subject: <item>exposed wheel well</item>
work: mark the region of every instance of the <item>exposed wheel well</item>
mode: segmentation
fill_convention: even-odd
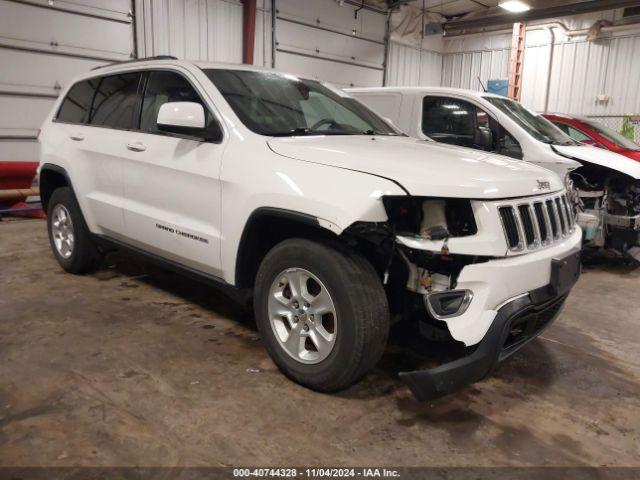
[[[39,185],[40,191],[40,196],[44,212],[47,212],[49,199],[54,191],[58,188],[67,186],[70,187],[70,183],[64,171],[52,168],[43,167],[40,173]]]
[[[261,262],[270,249],[280,242],[290,238],[304,238],[317,241],[337,241],[338,237],[330,231],[321,227],[315,217],[297,212],[273,208],[259,208],[251,215],[245,227],[240,242],[236,262],[236,272],[235,285],[240,288],[252,288],[257,272]]]

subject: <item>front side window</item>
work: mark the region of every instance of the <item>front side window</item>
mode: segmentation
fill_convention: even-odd
[[[306,135],[311,134],[337,135],[379,134],[386,135],[396,135],[396,131],[373,112],[353,98],[320,82],[277,73],[240,70],[205,69],[204,71],[224,97],[239,118],[247,128],[261,135],[274,136]]]
[[[422,130],[425,135],[439,142],[472,147],[474,138],[474,133],[479,122],[488,124],[488,116],[481,110],[482,115],[478,119],[478,109],[471,103],[453,98],[428,96],[423,99],[422,124]]]
[[[498,141],[496,151],[497,153],[517,159],[523,159],[523,153],[519,142],[500,125],[498,125]]]
[[[544,117],[530,111],[519,103],[507,98],[486,96],[484,99],[499,109],[514,121],[530,135],[536,139],[545,143],[556,145],[575,145],[576,143],[570,137]]]
[[[209,128],[215,120],[208,108],[192,85],[181,75],[175,72],[167,71],[151,71],[149,75],[144,95],[141,116],[140,129],[146,132],[158,134],[166,134],[157,128],[157,119],[160,108],[163,104],[170,102],[194,102],[202,105],[205,112],[205,128]]]
[[[448,97],[427,96],[423,99],[422,128],[423,133],[434,140],[439,142],[489,151],[520,159],[522,158],[522,153],[519,143],[499,124],[485,111],[473,103],[464,100]]]
[[[64,122],[80,124],[85,123],[88,116],[98,79],[92,79],[79,82],[72,86],[67,95],[63,101],[56,117],[57,120]]]
[[[579,130],[569,125],[562,122],[552,122],[572,139],[578,142],[594,142],[591,138]]]
[[[138,87],[141,75],[140,73],[124,73],[103,77],[98,85],[93,104],[89,121],[90,125],[128,130],[132,129],[134,125],[134,114],[136,110],[138,97],[137,98]]]

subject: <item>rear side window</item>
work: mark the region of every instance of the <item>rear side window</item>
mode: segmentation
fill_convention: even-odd
[[[171,102],[196,102],[203,106],[205,113],[205,124],[207,129],[215,121],[212,115],[192,85],[183,77],[175,72],[165,71],[153,71],[149,75],[143,100],[140,127],[142,131],[153,133],[165,134],[157,129],[157,117],[161,106],[166,103]]]
[[[62,103],[57,115],[56,119],[63,122],[82,124],[86,121],[91,105],[96,85],[98,82],[97,78],[89,80],[82,81],[72,86]]]
[[[91,125],[128,130],[133,128],[134,124],[134,115],[136,110],[138,98],[138,87],[141,75],[140,73],[127,73],[103,77],[100,82],[97,89],[89,121]]]

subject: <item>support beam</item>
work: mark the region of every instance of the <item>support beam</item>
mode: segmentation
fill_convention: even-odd
[[[465,20],[457,20],[448,22],[443,25],[445,32],[449,32],[502,25],[511,24],[515,22],[527,22],[563,16],[621,8],[629,6],[634,6],[640,3],[638,0],[594,0],[590,1],[585,1],[545,8],[533,8],[528,11],[516,14],[512,13],[504,13]]]
[[[256,21],[257,0],[244,0],[243,5],[243,64],[254,64],[255,29]]]

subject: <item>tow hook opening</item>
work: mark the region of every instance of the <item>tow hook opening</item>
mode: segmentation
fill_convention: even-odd
[[[439,320],[453,317],[461,315],[467,310],[473,298],[473,292],[466,289],[464,290],[454,290],[442,292],[428,293],[424,297],[425,306],[433,317]]]

